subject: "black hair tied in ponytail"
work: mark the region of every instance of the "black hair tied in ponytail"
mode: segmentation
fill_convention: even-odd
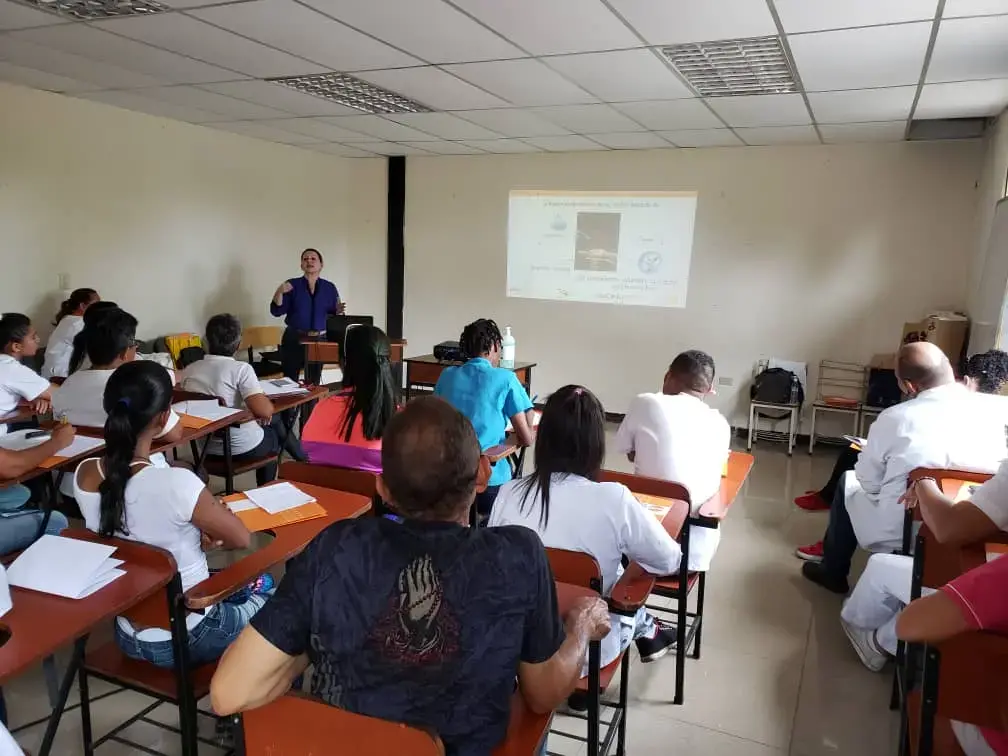
[[[102,403],[107,415],[105,429],[104,479],[98,488],[101,498],[99,532],[103,537],[111,537],[117,533],[128,534],[125,512],[125,489],[131,474],[131,466],[139,437],[158,416],[170,409],[172,394],[172,381],[166,369],[151,361],[137,361],[124,364],[115,370],[106,385]]]
[[[61,320],[78,310],[81,306],[85,305],[97,299],[98,295],[97,291],[91,288],[80,288],[72,291],[69,297],[62,302],[59,310],[56,314],[52,323],[53,326],[58,325]]]
[[[120,309],[116,303],[111,301],[98,301],[85,311],[83,318],[84,327],[74,338],[72,344],[72,351],[69,366],[68,374],[73,374],[80,368],[87,353],[86,346],[90,334],[101,320],[110,313]]]

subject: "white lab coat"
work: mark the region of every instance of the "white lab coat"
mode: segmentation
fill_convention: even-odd
[[[844,480],[845,503],[861,548],[877,551],[899,548],[902,541],[904,509],[898,501],[906,489],[909,472],[919,467],[951,468],[993,473],[1008,453],[1006,426],[1008,419],[1008,397],[995,397],[973,393],[960,384],[954,383],[923,391],[915,398],[883,411],[872,426],[853,473],[847,473]]]

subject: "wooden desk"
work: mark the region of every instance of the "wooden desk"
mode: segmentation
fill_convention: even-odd
[[[727,474],[722,477],[721,484],[717,493],[698,507],[697,512],[691,519],[706,520],[719,522],[724,519],[751,471],[754,464],[754,456],[746,452],[731,451],[729,457],[727,465]]]
[[[0,425],[12,424],[26,422],[37,416],[29,404],[21,403],[15,410],[0,416]]]
[[[445,368],[464,364],[459,362],[444,362],[437,360],[432,354],[404,359],[406,377],[405,392],[405,397],[407,401],[412,397],[413,388],[427,389],[432,390],[436,384],[442,372]],[[537,363],[531,362],[517,362],[512,369],[524,387],[531,398],[531,391],[532,371]]]
[[[0,630],[7,639],[0,648],[0,684],[15,677],[66,645],[74,643],[74,650],[64,675],[39,753],[46,756],[49,752],[72,685],[82,660],[88,635],[92,628],[120,614],[163,589],[176,574],[176,565],[170,554],[155,548],[119,539],[100,539],[89,530],[65,530],[62,536],[114,545],[118,548],[113,557],[125,560],[126,574],[86,598],[75,600],[18,588],[12,588],[13,609],[0,619]]]
[[[0,489],[4,488],[54,472],[60,476],[69,470],[74,470],[82,461],[102,454],[104,450],[104,445],[88,451],[68,458],[53,467],[37,467],[15,478],[8,478],[0,479]],[[80,433],[80,435],[92,436],[92,433]]]
[[[340,343],[331,341],[303,338],[300,343],[305,346],[306,364],[335,365],[340,365]],[[390,339],[390,361],[394,364],[403,362],[404,349],[408,342],[403,339]]]

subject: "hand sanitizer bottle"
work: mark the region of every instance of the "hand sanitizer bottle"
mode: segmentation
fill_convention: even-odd
[[[502,339],[501,359],[500,366],[506,368],[513,368],[515,364],[515,341],[510,326],[506,326]]]

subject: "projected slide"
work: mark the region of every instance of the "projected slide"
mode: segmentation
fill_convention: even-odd
[[[514,190],[509,193],[509,215],[507,257],[507,295],[511,297],[664,307],[685,307],[697,200],[697,192],[578,192]]]

